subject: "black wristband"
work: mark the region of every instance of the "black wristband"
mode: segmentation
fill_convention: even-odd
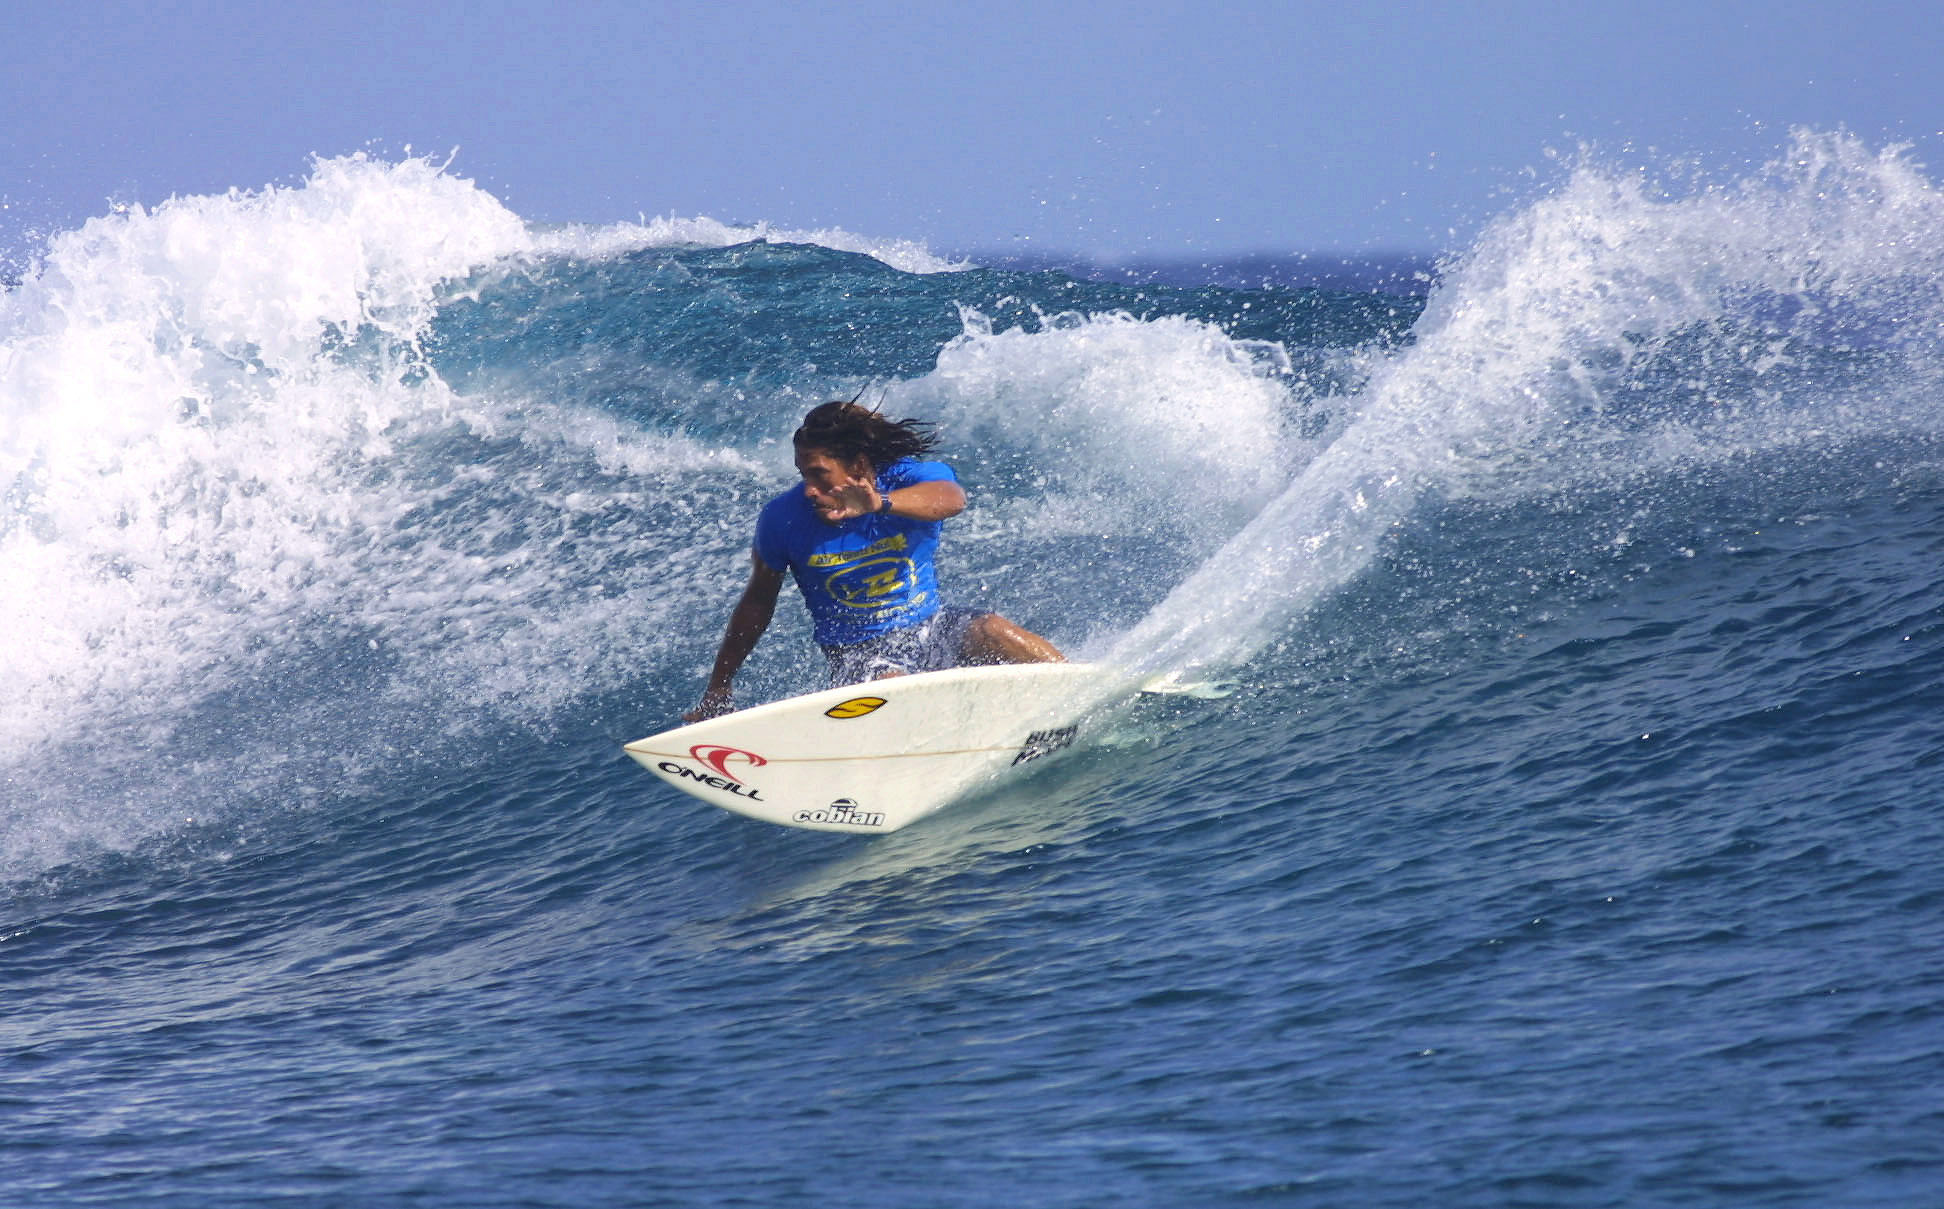
[[[887,492],[882,495],[877,511],[880,514],[888,514],[891,512],[892,502],[890,494]]]

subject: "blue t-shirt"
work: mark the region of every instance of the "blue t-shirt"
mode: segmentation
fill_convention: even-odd
[[[758,516],[754,550],[774,570],[790,569],[813,619],[815,641],[824,646],[850,645],[925,621],[940,608],[934,558],[943,523],[875,513],[831,526],[817,516],[800,483],[769,501]],[[929,481],[956,481],[956,474],[944,463],[905,458],[879,470],[875,482],[880,493]]]

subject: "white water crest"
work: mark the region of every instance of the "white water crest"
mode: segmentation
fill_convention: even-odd
[[[489,197],[421,160],[386,166],[356,158],[320,162],[303,186],[187,199],[95,220],[53,240],[38,271],[0,302],[0,478],[7,507],[0,519],[0,557],[10,570],[0,590],[0,626],[15,636],[0,661],[8,702],[0,723],[0,753],[65,730],[76,709],[95,701],[138,698],[180,678],[210,675],[219,631],[251,631],[276,618],[333,609],[337,585],[317,570],[356,532],[377,529],[392,519],[361,482],[373,463],[417,423],[440,422],[450,402],[416,367],[416,342],[436,308],[440,284],[527,245],[523,224]]]
[[[762,472],[733,451],[691,448],[678,437],[624,428],[594,410],[550,405],[548,425],[525,424],[526,398],[456,395],[432,367],[425,345],[442,304],[540,253],[525,224],[486,193],[423,159],[388,164],[358,156],[320,161],[298,185],[184,199],[98,218],[51,241],[32,273],[0,299],[0,633],[0,875],[96,847],[122,848],[197,816],[254,796],[287,802],[441,744],[481,717],[520,725],[600,681],[616,650],[639,645],[674,605],[638,590],[644,578],[679,572],[685,549],[638,567],[626,540],[633,510],[675,491],[674,480],[704,466],[732,487]]]

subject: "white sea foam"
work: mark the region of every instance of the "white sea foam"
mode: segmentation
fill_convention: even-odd
[[[1198,540],[1235,523],[1271,496],[1306,445],[1292,435],[1288,353],[1277,343],[1234,339],[1213,324],[1177,316],[1140,319],[1125,313],[1040,315],[1030,324],[1000,330],[978,311],[964,311],[964,333],[941,350],[933,373],[890,389],[887,406],[938,420],[969,457],[998,461],[1016,456],[1031,477],[1031,496],[1097,505],[1077,512],[1095,526],[1152,528],[1160,518],[1176,534]]]

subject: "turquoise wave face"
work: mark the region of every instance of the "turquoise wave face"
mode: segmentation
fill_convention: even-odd
[[[490,197],[419,162],[330,161],[290,190],[181,200],[64,235],[5,301],[4,624],[28,636],[2,656],[15,699],[0,726],[0,755],[44,805],[23,815],[14,843],[34,853],[72,795],[139,781],[159,787],[81,845],[169,827],[171,795],[200,796],[214,766],[224,801],[251,802],[265,784],[344,785],[397,757],[428,769],[485,735],[580,726],[619,713],[660,721],[689,703],[742,577],[755,508],[792,480],[785,439],[806,406],[839,395],[934,421],[974,503],[947,534],[945,593],[1004,612],[1077,652],[1178,676],[1224,678],[1316,644],[1315,620],[1456,517],[1560,518],[1521,533],[1514,563],[1412,555],[1434,572],[1409,595],[1439,616],[1477,614],[1511,576],[1547,601],[1563,577],[1624,583],[1625,551],[1685,549],[1695,499],[1723,532],[1748,523],[1735,492],[1802,515],[1924,463],[1937,418],[1938,219],[1902,161],[1811,138],[1797,168],[1684,199],[1659,198],[1593,166],[1488,230],[1423,296],[1267,284],[1176,286],[1095,272],[951,267],[902,247],[834,247],[707,225],[534,233]],[[749,700],[791,692],[815,676],[800,617],[788,607],[745,682]],[[68,754],[100,732],[122,736],[106,761]]]

